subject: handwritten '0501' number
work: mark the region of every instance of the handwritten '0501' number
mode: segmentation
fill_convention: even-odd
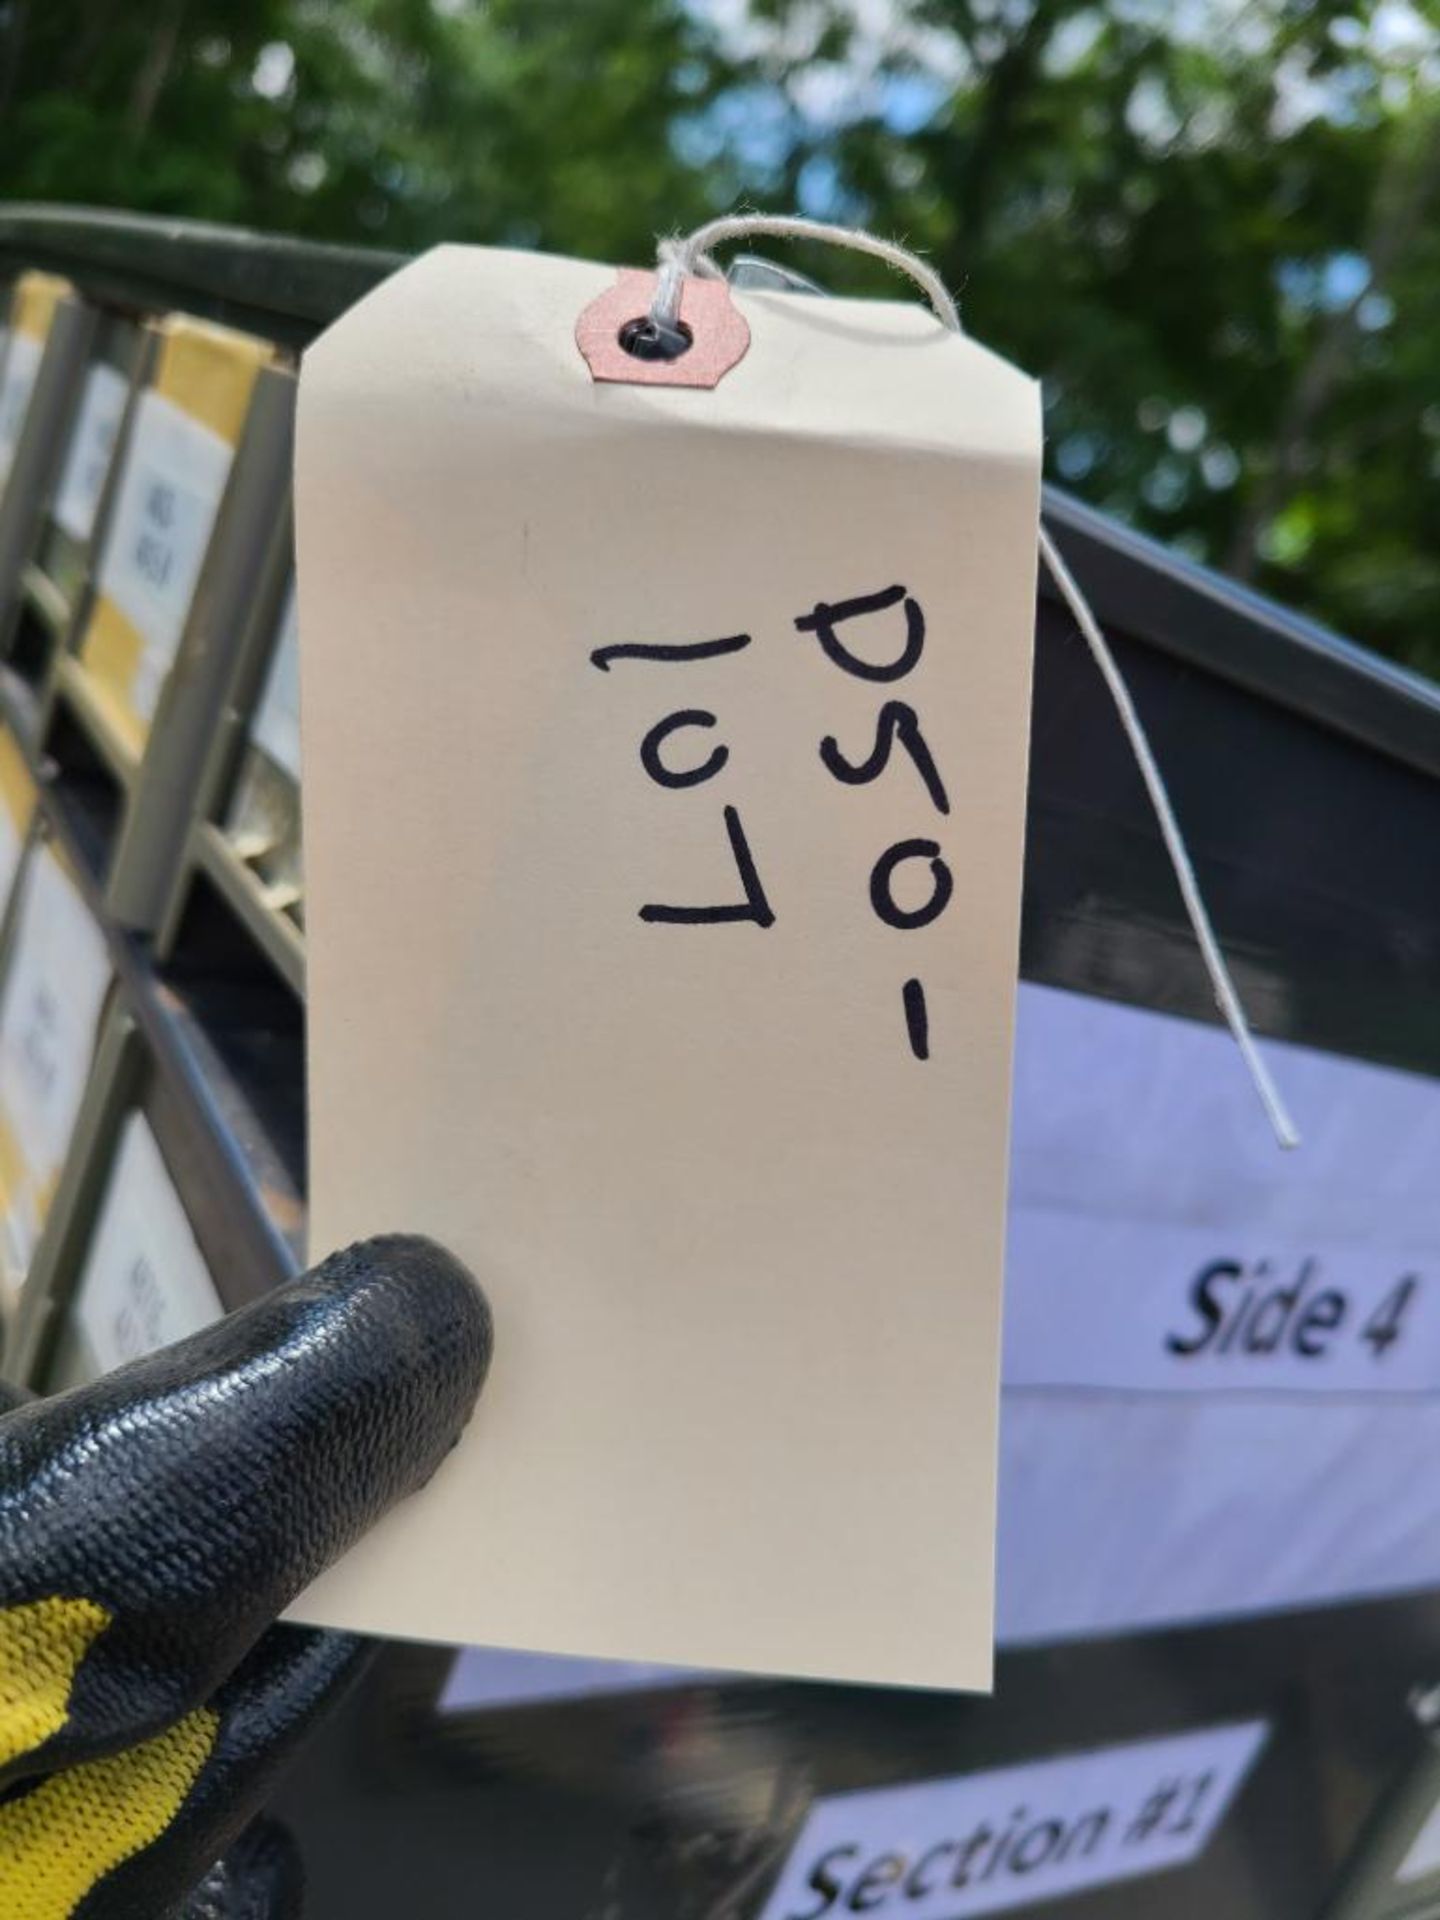
[[[825,660],[850,676],[869,683],[890,684],[908,677],[923,658],[927,622],[920,601],[900,583],[837,602],[821,600],[793,621],[794,631],[815,639]],[[896,841],[876,858],[869,874],[869,905],[883,925],[902,934],[932,925],[949,907],[956,883],[938,840],[919,834]],[[893,697],[879,706],[872,741],[857,756],[829,734],[818,744],[821,763],[832,779],[847,787],[866,787],[886,773],[896,752],[907,754],[929,806],[942,817],[950,814],[949,794],[914,705]],[[731,746],[716,734],[718,714],[704,707],[678,707],[664,714],[647,729],[638,747],[642,770],[653,783],[672,792],[699,787],[718,777],[731,762]],[[777,921],[738,808],[725,803],[720,811],[742,897],[715,904],[646,903],[637,910],[646,923],[697,927],[747,922],[764,931]],[[607,675],[619,660],[672,665],[713,660],[744,651],[753,644],[750,633],[681,642],[621,642],[594,649],[590,664]],[[917,976],[902,984],[902,1003],[909,1049],[919,1061],[930,1057],[929,1018],[924,986]],[[918,872],[924,892],[917,900],[899,876]],[[860,651],[852,632],[868,632],[870,650]],[[865,626],[879,617],[876,633]]]

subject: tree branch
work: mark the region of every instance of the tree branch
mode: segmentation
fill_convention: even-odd
[[[127,133],[135,147],[141,143],[152,121],[175,61],[188,0],[171,0],[151,38],[137,71],[125,117]]]

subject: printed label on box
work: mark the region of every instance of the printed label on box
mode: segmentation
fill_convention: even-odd
[[[110,467],[129,392],[129,382],[114,368],[101,362],[90,369],[69,444],[53,511],[54,520],[75,540],[83,545],[89,540],[99,502]]]
[[[301,744],[298,611],[296,592],[292,581],[278,629],[275,649],[252,727],[252,739],[298,784],[301,778]]]
[[[38,846],[26,869],[14,946],[0,998],[0,1179],[6,1260],[12,1285],[26,1273],[61,1170],[89,1072],[99,1015],[111,974],[105,939],[54,847]]]
[[[11,335],[0,382],[0,486],[8,478],[30,405],[43,351],[43,342],[30,333],[16,333]]]
[[[161,394],[151,391],[140,396],[98,579],[99,592],[113,602],[139,636],[143,647],[127,697],[134,712],[147,721],[153,717],[161,686],[173,662],[222,498],[235,451],[227,442]]]
[[[815,1803],[759,1920],[824,1920],[861,1912],[911,1920],[954,1920],[1048,1902],[1067,1894],[1183,1866],[1202,1854],[1250,1771],[1265,1741],[1267,1724],[1253,1721],[1074,1754],[993,1771],[831,1797]]]
[[[87,1253],[74,1309],[77,1325],[97,1371],[104,1372],[190,1335],[222,1317],[223,1307],[189,1221],[145,1116],[134,1112],[125,1123],[96,1230]]]
[[[18,741],[7,729],[0,728],[0,917],[7,905],[19,870],[30,829],[37,797],[35,783]]]

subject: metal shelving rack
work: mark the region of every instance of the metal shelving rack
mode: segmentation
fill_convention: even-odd
[[[9,566],[0,622],[0,716],[25,754],[39,794],[35,832],[60,848],[108,945],[114,983],[63,1173],[33,1261],[6,1369],[39,1380],[59,1339],[121,1121],[139,1104],[158,1111],[160,1144],[226,1304],[236,1304],[298,1269],[304,1249],[303,1025],[299,926],[255,878],[217,823],[272,639],[255,582],[289,567],[288,483],[294,398],[293,347],[380,271],[380,262],[338,251],[317,263],[308,250],[267,242],[259,279],[251,241],[216,231],[179,236],[163,223],[127,222],[42,209],[7,213],[6,240],[28,271],[50,262],[72,289],[60,302],[0,516],[0,558]],[[186,671],[166,678],[147,734],[139,744],[124,738],[79,649],[134,416],[161,352],[155,321],[168,312],[246,330],[282,349],[260,374],[177,650]],[[126,379],[128,398],[88,544],[66,539],[52,514],[62,455],[88,367],[103,361]]]

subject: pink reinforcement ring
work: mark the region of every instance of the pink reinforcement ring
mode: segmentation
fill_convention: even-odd
[[[621,269],[615,286],[585,307],[576,323],[575,340],[595,382],[712,389],[742,359],[750,344],[750,330],[724,281],[687,276],[682,285],[679,320],[694,336],[690,349],[672,360],[644,360],[626,352],[619,342],[620,331],[628,322],[646,317],[655,298],[657,274],[640,270]]]

